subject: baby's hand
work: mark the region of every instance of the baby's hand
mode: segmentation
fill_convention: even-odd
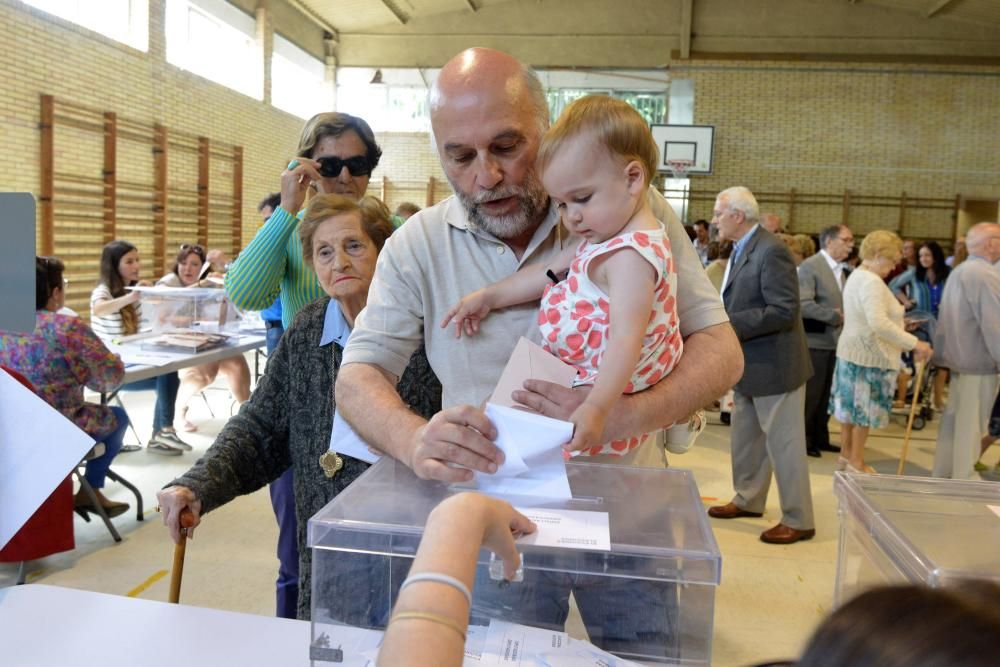
[[[568,451],[583,451],[601,444],[606,417],[606,413],[594,405],[584,402],[570,415],[570,420],[574,425],[574,431],[572,440],[568,445],[564,445],[564,449]]]
[[[461,337],[463,326],[467,335],[471,336],[478,333],[480,321],[492,310],[489,295],[486,289],[480,289],[463,297],[459,302],[448,311],[441,324],[441,328],[446,328],[453,319],[455,323],[456,337]]]

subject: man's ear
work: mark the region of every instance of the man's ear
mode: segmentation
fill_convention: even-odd
[[[628,189],[631,194],[637,194],[645,189],[645,171],[643,166],[636,160],[632,160],[625,165],[624,172],[626,179]]]

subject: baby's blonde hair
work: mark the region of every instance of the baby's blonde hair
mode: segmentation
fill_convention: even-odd
[[[633,107],[626,102],[602,95],[591,95],[577,99],[564,110],[557,121],[545,134],[539,148],[537,166],[540,173],[544,171],[567,140],[572,140],[587,131],[614,156],[621,158],[626,163],[637,160],[644,169],[644,185],[648,186],[657,169],[658,152],[649,127],[645,120]]]

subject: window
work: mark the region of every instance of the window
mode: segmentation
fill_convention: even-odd
[[[382,84],[375,78],[375,70],[368,68],[339,68],[338,73],[337,100],[337,110],[364,118],[376,132],[429,132],[430,126],[427,104],[427,85],[424,81],[424,75],[419,69],[380,69]]]
[[[91,0],[22,0],[26,4],[31,6],[143,51],[148,51],[148,0],[103,0],[99,3],[95,3]]]
[[[666,92],[643,92],[612,90],[563,88],[550,88],[545,91],[550,109],[550,120],[554,123],[566,106],[581,97],[593,94],[604,94],[625,101],[638,111],[649,124],[657,124],[666,122],[668,110],[668,97]]]
[[[166,31],[167,61],[174,65],[259,100],[263,98],[263,57],[257,41],[255,19],[223,0],[166,0]]]
[[[333,110],[333,84],[327,81],[325,63],[275,33],[271,65],[271,101],[275,107],[305,119],[321,112]]]

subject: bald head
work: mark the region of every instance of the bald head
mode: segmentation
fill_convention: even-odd
[[[534,71],[509,54],[493,49],[474,47],[461,52],[448,61],[441,70],[429,93],[429,103],[432,125],[436,129],[435,119],[443,107],[456,112],[466,108],[472,109],[479,105],[484,97],[494,98],[499,97],[513,108],[529,108],[541,135],[548,126],[548,106],[541,83]]]
[[[966,245],[970,254],[985,258],[991,262],[996,262],[1000,257],[1000,224],[984,222],[971,226],[966,235]]]

